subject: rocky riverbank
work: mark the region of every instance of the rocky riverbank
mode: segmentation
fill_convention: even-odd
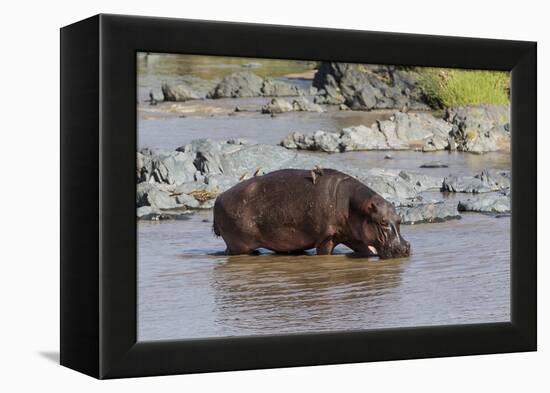
[[[486,170],[471,176],[455,176],[450,167],[448,176],[431,175],[429,168],[406,169],[401,170],[354,167],[330,159],[328,155],[320,153],[315,154],[292,150],[279,146],[252,143],[243,139],[234,139],[223,141],[199,139],[171,151],[142,149],[137,155],[137,191],[136,196],[137,214],[140,219],[154,220],[185,217],[196,209],[212,209],[216,196],[243,180],[279,169],[286,168],[312,169],[316,167],[334,168],[355,177],[396,205],[406,224],[441,221],[460,218],[460,212],[469,211],[485,213],[508,213],[510,209],[510,171]],[[452,194],[465,196],[456,198],[445,198]]]
[[[281,141],[281,145],[289,149],[314,150],[332,153],[354,151],[383,150],[417,150],[425,152],[442,150],[470,152],[479,154],[492,151],[510,151],[509,113],[505,107],[484,105],[449,109],[446,113],[444,119],[435,118],[431,113],[411,113],[397,112],[388,120],[378,121],[369,127],[364,125],[344,128],[338,132],[324,131],[320,130],[308,133],[293,132]]]

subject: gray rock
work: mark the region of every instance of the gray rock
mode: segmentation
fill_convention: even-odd
[[[511,139],[509,130],[510,116],[509,106],[485,105],[475,105],[448,109],[446,115],[447,121],[454,125],[453,134],[458,150],[480,154],[492,151],[510,151],[510,147]]]
[[[363,125],[345,128],[340,133],[340,152],[363,150],[394,150],[423,149],[429,151],[448,149],[449,144],[449,133],[452,128],[450,124],[427,113],[396,113],[390,120],[377,122],[371,128]],[[296,133],[286,137],[280,144],[290,149],[297,148],[305,150],[319,150],[312,133],[306,134]],[[334,149],[330,151],[338,151]]]
[[[292,106],[294,111],[297,111],[316,112],[320,113],[325,112],[324,111],[320,105],[311,102],[307,99],[304,97],[299,97],[293,101]]]
[[[441,191],[448,192],[479,193],[483,193],[505,189],[510,187],[510,171],[488,170],[483,170],[480,174],[473,176],[464,176],[450,175],[444,178]]]
[[[273,98],[269,103],[265,105],[261,108],[261,112],[269,114],[280,113],[290,112],[294,110],[293,105],[286,100],[279,98]]]
[[[225,77],[207,94],[207,98],[229,98],[252,97],[272,97],[297,96],[305,93],[300,87],[283,81],[271,78],[264,79],[251,72],[247,71],[232,74]]]
[[[271,78],[264,79],[261,91],[262,95],[268,97],[296,96],[303,93],[301,89],[295,85]]]
[[[441,190],[443,192],[450,192],[473,193],[482,193],[489,192],[497,190],[488,184],[478,177],[472,176],[464,176],[450,175],[444,178]]]
[[[288,149],[313,150],[318,150],[331,153],[340,151],[340,138],[339,134],[319,130],[314,132],[306,134],[295,132],[285,137],[281,143],[282,146]]]
[[[420,168],[447,168],[448,166],[449,165],[440,161],[429,161],[431,162],[427,162],[421,165],[420,164]]]
[[[170,184],[178,184],[192,179],[196,169],[194,165],[194,155],[186,153],[160,151],[147,154],[137,153],[137,174],[138,182],[150,182]]]
[[[208,186],[205,190],[217,192],[222,192],[236,185],[240,181],[237,177],[225,175],[216,174],[206,176],[204,181]]]
[[[341,143],[342,151],[373,150],[380,150],[389,149],[386,139],[383,133],[376,129],[373,129],[362,125],[360,126],[344,128],[341,134]]]
[[[427,141],[433,144],[439,150],[445,149],[438,141],[447,141],[449,133],[452,129],[452,125],[443,120],[436,118],[428,113],[408,113],[396,112],[393,120],[396,124],[395,132],[398,139],[409,144],[415,144],[421,146],[425,146]]]
[[[214,141],[210,139],[197,139],[186,145],[175,150],[194,155],[193,165],[202,174],[208,174],[223,173],[223,165],[221,161],[222,148],[220,142]]]
[[[499,194],[493,194],[489,195],[485,195],[482,197],[475,198],[471,198],[464,200],[459,201],[458,207],[458,211],[486,212],[484,213],[509,213],[511,210],[510,197],[505,195]]]
[[[331,153],[338,152],[340,151],[340,137],[335,133],[325,132],[321,131],[317,131],[313,134],[314,144],[314,150],[318,150]]]
[[[137,208],[137,217],[141,219],[151,215],[154,214],[158,214],[161,212],[157,210],[152,208],[151,206],[142,206]]]
[[[149,93],[149,97],[150,101],[155,101],[157,102],[164,101],[164,95],[162,91],[162,89],[154,88],[152,89],[151,89]]]
[[[430,190],[440,190],[442,186],[443,182],[443,176],[434,176],[422,174],[414,172],[404,170],[399,172],[399,176],[406,181],[412,184],[417,192],[422,192]]]
[[[417,194],[415,187],[409,182],[399,176],[367,176],[365,177],[359,177],[360,182],[361,181],[380,195],[387,199],[399,200],[403,200],[415,198]]]
[[[441,203],[430,203],[412,207],[398,208],[398,212],[402,219],[402,224],[409,224],[430,223],[441,222],[453,219],[459,219],[460,215],[456,207]]]
[[[201,98],[200,96],[187,85],[182,85],[172,86],[164,82],[161,87],[164,101],[173,101],[184,102],[189,100],[193,100]]]
[[[178,204],[175,198],[170,196],[169,192],[165,190],[160,188],[156,185],[151,183],[146,183],[145,182],[137,184],[136,199],[136,205],[138,208],[144,206],[149,206],[154,209],[170,209],[178,207]]]
[[[357,110],[386,109],[390,108],[397,109],[406,106],[415,109],[426,109],[427,107],[417,87],[417,76],[415,72],[394,66],[339,63],[322,62],[314,78],[313,85],[325,93],[316,103],[337,104],[343,103],[338,98],[342,97],[346,105]]]
[[[230,74],[223,78],[215,88],[209,92],[207,96],[209,98],[228,98],[251,97],[262,96],[263,79],[252,72],[240,72],[238,73]]]

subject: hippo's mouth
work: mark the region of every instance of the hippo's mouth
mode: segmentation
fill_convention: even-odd
[[[371,256],[378,256],[378,252],[376,248],[377,247],[375,247],[371,245],[370,245],[366,248],[368,248],[369,254]]]
[[[378,257],[381,259],[387,259],[408,257],[410,254],[410,246],[408,245],[403,247],[395,248],[386,248],[382,247],[382,248],[369,245],[367,248],[367,256]]]

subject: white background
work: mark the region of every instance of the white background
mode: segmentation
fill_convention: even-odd
[[[94,391],[100,388],[104,391],[170,391],[187,392],[216,390],[245,392],[374,391],[466,392],[487,391],[548,391],[550,352],[548,345],[548,313],[542,312],[550,291],[542,285],[547,271],[543,265],[548,256],[548,232],[539,224],[539,352],[533,353],[390,362],[379,363],[133,379],[100,382],[57,365],[59,314],[59,27],[98,13],[113,13],[343,28],[526,40],[538,40],[539,66],[538,112],[539,122],[539,223],[548,222],[549,206],[542,203],[550,193],[545,173],[550,163],[549,153],[544,156],[542,147],[548,146],[548,134],[544,132],[546,109],[542,94],[549,89],[543,66],[549,64],[545,46],[549,42],[550,23],[544,1],[484,2],[479,0],[427,1],[366,1],[228,0],[174,1],[148,0],[69,2],[11,0],[2,4],[0,33],[0,117],[1,146],[0,235],[0,392],[50,390],[78,392]]]

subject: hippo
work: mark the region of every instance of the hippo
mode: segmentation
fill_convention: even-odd
[[[330,255],[338,244],[344,244],[360,256],[377,256],[382,259],[410,256],[410,243],[400,235],[400,217],[392,204],[355,178],[334,169],[317,168],[312,171],[293,169],[279,170],[243,181],[219,195],[215,201],[213,227],[214,234],[222,237],[227,246],[226,253],[230,255],[254,253],[260,247],[279,253],[294,253],[316,248],[317,255]]]

